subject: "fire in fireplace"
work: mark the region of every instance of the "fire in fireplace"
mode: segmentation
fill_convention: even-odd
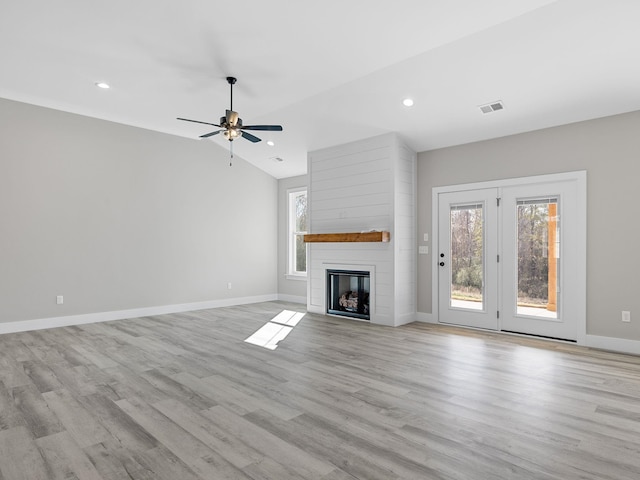
[[[345,316],[365,320],[370,320],[369,298],[370,296],[370,273],[366,271],[338,270],[331,270],[327,269],[327,314]]]

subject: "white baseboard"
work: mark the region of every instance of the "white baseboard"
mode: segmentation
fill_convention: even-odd
[[[297,303],[306,305],[307,303],[307,297],[305,296],[299,296],[283,294],[278,294],[277,296],[278,300],[283,301],[294,303]]]
[[[0,323],[0,334],[11,333],[85,324],[150,316],[240,305],[280,300],[294,303],[307,304],[307,297],[281,294],[269,294],[265,295],[233,298],[191,303],[138,308],[133,309],[57,317]],[[591,335],[586,335],[584,346],[623,353],[640,355],[640,341],[620,338]],[[416,312],[414,321],[435,324],[438,320],[432,313]],[[322,313],[321,309],[308,308],[309,312]],[[411,323],[409,319],[399,324]]]
[[[37,330],[44,329],[125,319],[206,309],[273,301],[278,300],[278,295],[274,294],[256,296],[232,298],[226,299],[191,303],[138,308],[134,309],[76,315],[0,323],[0,334]]]
[[[432,313],[416,312],[415,321],[419,322],[435,324],[438,323],[436,318]]]
[[[592,335],[586,334],[584,346],[595,348],[623,353],[627,353],[631,354],[640,355],[640,341],[610,337]]]

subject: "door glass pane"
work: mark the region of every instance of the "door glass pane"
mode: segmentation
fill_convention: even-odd
[[[484,278],[484,271],[483,262],[484,258],[483,211],[483,204],[451,206],[450,217],[451,253],[450,251],[451,266],[450,307],[478,310],[483,310],[484,298],[483,294]]]
[[[558,198],[540,198],[539,199],[519,200],[516,205],[517,213],[517,287],[517,314],[557,319],[558,272],[560,248],[560,238],[559,231],[560,223],[557,211]]]

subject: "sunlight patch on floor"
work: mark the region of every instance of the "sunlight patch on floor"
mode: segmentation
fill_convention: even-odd
[[[291,326],[296,326],[303,317],[304,317],[305,313],[303,312],[297,312],[284,310],[271,320],[271,321],[279,324]]]
[[[288,335],[304,316],[306,313],[284,310],[277,315],[253,334],[245,340],[245,342],[272,350],[276,349],[279,342],[288,336]]]

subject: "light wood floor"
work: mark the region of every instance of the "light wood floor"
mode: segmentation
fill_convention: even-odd
[[[640,358],[554,343],[423,324],[394,328],[307,314],[274,352],[243,341],[282,309],[301,309],[296,305],[274,302],[0,336],[0,480],[79,479],[191,480],[200,479],[320,479],[324,480],[385,479],[589,479],[640,479]]]

